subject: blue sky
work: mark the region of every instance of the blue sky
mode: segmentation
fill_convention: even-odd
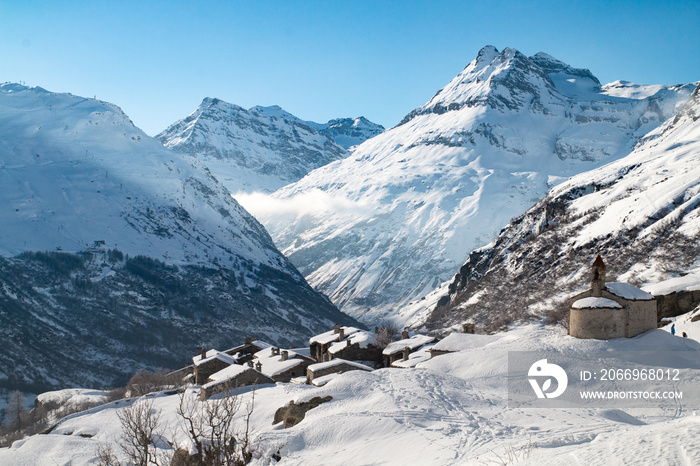
[[[409,111],[425,102],[467,65],[484,45],[515,48],[528,55],[543,51],[573,66],[589,69],[604,83],[620,79],[636,82],[670,84],[700,80],[700,1],[659,2],[643,1],[477,1],[187,1],[97,1],[85,2],[0,0],[0,81],[24,82],[54,91],[98,98],[117,104],[147,133],[153,135],[193,111],[204,97],[216,97],[247,108],[256,105],[279,105],[301,118],[323,122],[334,117],[363,115],[386,126],[393,126]]]

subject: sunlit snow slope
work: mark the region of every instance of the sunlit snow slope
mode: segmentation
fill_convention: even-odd
[[[672,115],[689,96],[694,86],[642,86],[619,82],[603,87],[589,71],[573,68],[541,52],[528,58],[516,50],[484,47],[475,60],[426,104],[414,110],[397,126],[361,144],[350,157],[315,170],[300,181],[275,192],[272,199],[246,198],[238,199],[265,224],[280,249],[291,259],[313,286],[329,295],[342,310],[369,323],[401,312],[400,322],[412,321],[412,315],[401,310],[450,278],[466,259],[468,252],[491,241],[505,224],[539,200],[553,186],[572,175],[600,166],[628,154],[638,139]]]
[[[179,367],[199,345],[234,345],[250,334],[283,343],[303,343],[311,332],[323,331],[337,321],[352,323],[324,297],[312,290],[291,263],[276,249],[265,229],[233,199],[228,191],[195,158],[169,150],[134,126],[118,107],[104,102],[13,84],[1,84],[0,93],[0,285],[0,387],[61,387],[68,383],[111,384],[125,379],[142,367]]]

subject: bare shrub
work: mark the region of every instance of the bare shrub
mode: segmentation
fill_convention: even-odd
[[[120,466],[120,463],[113,450],[112,445],[108,443],[104,444],[100,442],[97,447],[97,466]]]
[[[126,393],[131,397],[136,397],[163,390],[174,387],[176,385],[176,381],[174,377],[168,376],[169,372],[165,370],[152,371],[140,370],[130,379],[126,387]]]
[[[118,411],[117,415],[122,427],[122,433],[119,445],[129,458],[131,464],[142,466],[165,464],[170,463],[170,458],[166,458],[164,452],[158,453],[158,442],[161,436],[160,415],[160,410],[155,410],[153,399],[140,399],[129,406]]]
[[[385,320],[380,323],[375,330],[375,334],[377,345],[380,349],[384,349],[389,343],[391,343],[396,335],[400,334],[401,330],[398,325],[390,321]]]
[[[228,395],[203,401],[189,393],[185,391],[180,394],[180,402],[177,412],[181,419],[180,426],[187,435],[194,446],[195,453],[181,452],[176,453],[178,464],[187,465],[193,464],[200,465],[222,466],[226,465],[239,466],[249,464],[253,457],[254,449],[250,421],[254,406],[254,391],[250,402],[243,407],[241,397],[235,392]],[[234,425],[237,418],[242,421],[243,427]]]
[[[560,303],[552,309],[547,312],[545,316],[545,322],[550,325],[559,325],[567,330],[567,335],[569,328],[569,309],[566,303]]]
[[[511,445],[504,446],[504,452],[500,454],[492,450],[489,451],[496,457],[488,460],[488,464],[495,464],[501,466],[507,466],[515,464],[529,458],[536,447],[532,442],[531,438],[526,445],[516,448]]]

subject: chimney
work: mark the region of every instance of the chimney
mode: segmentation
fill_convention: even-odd
[[[245,345],[249,345],[253,343],[255,341],[254,338],[255,337],[250,336],[245,338]]]
[[[289,354],[287,350],[283,350],[282,352],[281,350],[281,361],[287,361],[288,359]]]
[[[263,371],[262,370],[262,364],[259,360],[255,365],[255,370],[257,370],[259,372]]]
[[[409,333],[408,331],[404,329],[401,334],[401,339],[408,339],[409,337]]]
[[[410,348],[408,347],[404,347],[403,352],[403,361],[407,361],[409,357],[410,352]]]
[[[206,357],[207,350],[203,347],[198,347],[198,352],[201,359],[205,359]]]
[[[249,360],[247,363],[248,366],[252,368],[254,364],[252,360]]]
[[[334,330],[334,334],[338,334],[340,331],[340,326],[339,324],[335,324],[334,327],[333,332]]]
[[[341,328],[343,327],[339,328],[339,341],[344,339],[345,338],[344,329],[345,328]]]
[[[350,347],[351,345],[351,341],[352,340],[348,339],[346,341],[346,347]]]
[[[273,347],[271,347],[271,354],[270,354],[271,356],[275,356],[275,348]]]

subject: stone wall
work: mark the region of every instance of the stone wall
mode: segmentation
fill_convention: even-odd
[[[641,301],[618,300],[624,308],[597,308],[571,309],[569,320],[569,335],[579,338],[611,339],[616,338],[630,338],[649,330],[657,327],[656,304],[655,300]]]
[[[225,362],[218,359],[212,359],[212,360],[201,363],[199,365],[195,365],[194,370],[195,384],[200,385],[204,384],[211,375],[229,366],[230,364]]]
[[[269,377],[253,369],[248,369],[231,379],[217,383],[208,383],[203,386],[200,391],[200,399],[204,401],[211,397],[214,394],[239,387],[250,385],[264,384],[269,383],[274,384],[275,382]]]
[[[348,371],[359,370],[370,370],[368,369],[363,369],[353,364],[345,363],[343,362],[323,368],[314,370],[311,368],[307,368],[307,378],[309,382],[319,377],[334,373],[343,373]]]
[[[674,292],[666,295],[656,296],[657,304],[657,312],[659,318],[668,317],[675,317],[691,311],[700,304],[700,290],[695,290],[693,291],[684,291]]]
[[[355,343],[340,350],[335,352],[332,357],[334,359],[342,359],[354,361],[370,361],[378,363],[381,363],[382,359],[381,349],[373,345],[369,345],[365,348],[361,348],[359,344]]]

